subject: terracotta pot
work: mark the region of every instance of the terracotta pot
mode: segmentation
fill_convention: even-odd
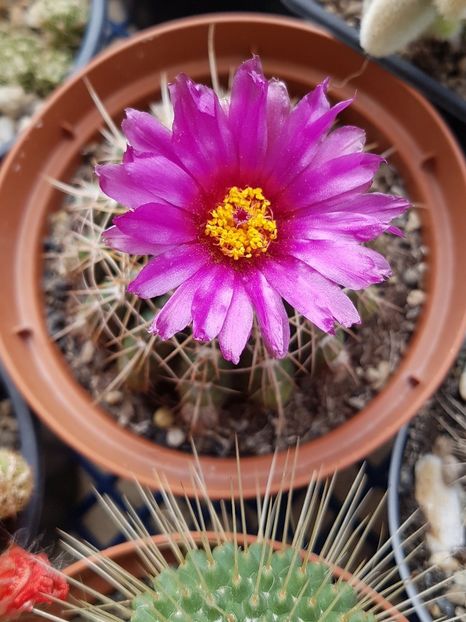
[[[145,575],[142,562],[136,551],[145,544],[140,540],[125,542],[107,549],[100,554],[111,559],[130,572],[140,578]],[[105,594],[115,590],[104,578],[96,574],[90,566],[88,560],[84,559],[72,564],[63,571],[66,575],[83,583],[97,591]],[[351,583],[360,594],[370,596],[374,605],[378,605],[380,610],[392,610],[392,605],[378,593],[364,583],[353,578]],[[170,563],[175,562],[168,538],[164,535],[152,536],[152,540]],[[333,577],[349,581],[352,577],[351,573],[336,566],[331,565]],[[256,536],[248,535],[249,536],[237,535],[239,542],[251,544],[257,540]],[[406,618],[400,613],[396,611],[391,611],[390,619],[399,622],[407,622]],[[86,598],[80,588],[73,586],[70,593],[78,598]],[[215,546],[219,540],[215,533],[207,533],[209,543]],[[194,541],[198,544],[202,544],[202,534],[192,533]],[[279,542],[270,542],[274,549],[279,550],[283,544]],[[27,622],[37,620],[37,616],[27,616]],[[227,534],[227,539],[233,540],[233,534]],[[178,542],[182,540],[174,535],[173,540]],[[312,555],[311,560],[319,560],[316,556]],[[302,551],[302,558],[306,555],[306,551]]]
[[[367,128],[369,142],[376,141],[379,153],[392,146],[396,152],[395,163],[401,172],[414,202],[422,205],[424,239],[429,248],[428,297],[417,330],[398,369],[382,392],[361,412],[324,437],[302,444],[296,471],[295,485],[307,483],[313,470],[321,468],[322,476],[355,462],[392,436],[419,408],[438,386],[461,342],[465,326],[466,288],[462,287],[466,277],[466,168],[461,154],[443,121],[421,96],[376,65],[369,63],[361,76],[347,80],[361,69],[362,57],[338,41],[308,25],[287,18],[229,14],[186,19],[151,29],[104,53],[54,95],[4,164],[0,180],[0,212],[1,216],[0,271],[2,294],[0,302],[0,352],[11,375],[40,417],[67,443],[109,471],[124,476],[136,476],[143,484],[153,485],[153,469],[164,471],[173,491],[182,493],[181,479],[190,493],[189,462],[193,459],[185,453],[162,447],[120,428],[76,381],[64,359],[48,334],[44,319],[41,246],[49,212],[61,205],[64,196],[52,187],[46,178],[68,180],[79,163],[82,147],[95,137],[103,124],[82,78],[90,80],[111,115],[119,121],[126,106],[144,107],[157,96],[161,70],[171,79],[182,70],[198,81],[208,80],[207,40],[209,24],[214,24],[219,73],[224,76],[253,51],[260,53],[267,74],[282,77],[297,96],[303,94],[328,75],[333,76],[332,96],[341,99],[357,93],[357,98],[344,120]],[[212,498],[229,497],[231,480],[236,478],[236,460],[201,457],[202,468]],[[242,458],[244,496],[255,496],[257,482],[263,486],[269,474],[271,456]],[[286,457],[286,451],[278,455],[272,490],[277,491]]]

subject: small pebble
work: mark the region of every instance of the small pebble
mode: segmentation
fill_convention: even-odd
[[[171,447],[179,447],[185,440],[186,436],[183,430],[176,427],[172,427],[167,431],[166,438],[167,445]]]
[[[466,401],[466,366],[465,366],[462,371],[459,382],[459,393],[463,401]]]
[[[366,378],[373,388],[377,390],[383,387],[390,373],[390,363],[387,361],[380,361],[377,367],[368,367],[365,374]]]
[[[408,268],[403,274],[403,280],[406,284],[411,286],[417,284],[419,280],[419,273],[417,269],[413,268]]]
[[[31,117],[29,116],[24,116],[19,119],[19,120],[17,124],[16,129],[18,133],[23,131],[29,127],[31,121]]]
[[[352,397],[347,399],[347,403],[353,408],[358,411],[362,410],[364,408],[365,404],[365,400],[361,397]]]
[[[153,419],[153,424],[162,429],[170,428],[173,424],[174,418],[173,414],[171,410],[165,407],[160,407],[154,412]]]
[[[123,398],[123,393],[118,390],[114,390],[109,392],[105,395],[104,401],[108,404],[111,405],[115,405],[121,403],[121,402]]]
[[[10,118],[6,117],[0,117],[0,145],[8,143],[14,139],[15,135],[15,127],[14,123]]]
[[[415,210],[410,210],[405,228],[405,231],[409,233],[418,230],[421,226],[421,222],[420,218],[418,214]]]
[[[17,118],[21,113],[27,100],[26,99],[26,95],[22,87],[18,85],[5,85],[0,87],[0,113],[12,118]]]
[[[95,348],[94,344],[90,339],[83,344],[79,358],[81,363],[85,365],[90,363],[94,356],[95,352]]]
[[[425,302],[426,296],[425,292],[421,290],[413,290],[408,294],[407,299],[407,304],[412,307],[421,305]]]

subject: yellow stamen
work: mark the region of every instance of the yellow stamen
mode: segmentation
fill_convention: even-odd
[[[216,244],[223,254],[236,260],[243,258],[249,259],[261,253],[265,253],[271,241],[277,239],[277,226],[270,209],[270,203],[264,196],[261,188],[252,188],[248,186],[243,189],[234,186],[229,190],[222,203],[210,212],[211,217],[205,225],[205,235],[214,239]]]

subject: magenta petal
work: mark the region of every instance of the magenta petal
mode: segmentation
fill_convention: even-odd
[[[168,205],[162,205],[154,203],[149,203],[115,218],[114,222],[122,232],[135,239],[151,244],[165,244],[172,245],[191,241],[196,238],[198,231],[191,214],[179,208]]]
[[[234,272],[228,267],[221,265],[214,265],[208,272],[200,284],[194,296],[192,306],[193,328],[193,334],[194,338],[202,341],[209,341],[215,338],[220,331],[224,323],[226,315],[230,305],[233,293]]]
[[[293,257],[285,257],[264,260],[262,269],[268,280],[273,283],[277,290],[294,308],[322,330],[329,333],[333,333],[335,320],[343,326],[350,326],[361,321],[359,315],[353,304],[340,288],[304,263]]]
[[[210,267],[204,267],[199,269],[196,273],[180,285],[157,315],[151,327],[151,332],[158,335],[165,340],[171,338],[173,335],[182,330],[192,321],[192,314],[191,309],[194,295],[206,273],[210,271]]]
[[[289,185],[294,183],[295,178],[314,162],[316,167],[320,167],[319,150],[326,141],[324,137],[339,113],[351,104],[352,99],[337,104],[317,118],[313,114],[303,127],[287,136],[272,150],[267,155],[264,166],[269,176],[267,186],[271,188],[273,192],[280,192]],[[292,124],[290,115],[290,126]],[[335,157],[341,154],[336,153]]]
[[[209,261],[209,256],[205,251],[197,242],[193,244],[184,244],[174,248],[150,261],[141,271],[136,278],[128,286],[128,291],[146,299],[162,295],[178,286],[196,272]]]
[[[126,118],[122,123],[122,129],[130,145],[136,150],[143,153],[150,153],[153,155],[160,155],[176,161],[175,153],[171,143],[171,133],[169,129],[162,125],[152,114],[129,108],[126,111]]]
[[[268,82],[264,76],[259,58],[255,57],[241,64],[235,75],[232,86],[229,113],[229,119],[234,138],[236,148],[239,158],[240,169],[244,176],[246,172],[256,170],[265,152],[267,144],[267,100]],[[249,183],[253,183],[252,179]]]
[[[101,190],[108,196],[128,207],[132,209],[142,204],[149,202],[154,199],[153,192],[149,189],[140,188],[129,175],[124,164],[106,164],[96,166],[95,171],[98,176]]]
[[[311,206],[316,203],[340,196],[350,197],[356,193],[360,193],[368,189],[372,182],[375,173],[383,160],[380,156],[368,153],[357,153],[343,156],[326,162],[319,168],[317,161],[315,166],[310,166],[294,180],[290,185],[276,200],[279,204],[279,210],[283,212],[294,211]]]
[[[230,169],[236,166],[237,160],[232,137],[226,114],[222,108],[215,92],[206,86],[194,83],[183,74],[178,76],[174,84],[170,85],[170,91],[174,108],[173,139],[173,144],[184,166],[197,181],[206,189],[211,188],[213,168],[218,175],[219,169],[229,168],[231,174],[235,172]]]
[[[225,359],[238,365],[242,353],[245,347],[252,328],[253,318],[253,308],[249,297],[244,289],[239,276],[235,274],[235,281],[233,287],[233,296],[222,328],[219,334],[219,343],[222,354]]]
[[[348,214],[363,215],[368,218],[388,224],[392,220],[403,213],[409,207],[409,203],[404,197],[398,196],[393,196],[380,193],[371,192],[366,194],[357,193],[349,197],[345,196],[341,197],[337,195],[327,200],[313,204],[308,207],[303,209],[298,213],[293,215],[293,219],[309,218],[310,219],[322,216],[324,219],[329,214],[344,213]]]
[[[192,178],[177,164],[161,156],[140,158],[122,165],[109,164],[96,167],[96,172],[100,179],[100,187],[107,195],[126,206],[133,208],[152,202],[159,202],[171,204],[190,210],[196,205],[199,195],[199,188]]]
[[[304,262],[327,278],[343,286],[353,289],[360,289],[382,281],[391,274],[390,266],[383,256],[373,250],[355,243],[341,242],[336,242],[325,240],[316,240],[314,241],[295,241],[290,243],[287,248],[288,253]]]
[[[272,287],[264,275],[258,271],[251,271],[243,275],[243,283],[247,293],[253,305],[266,348],[273,357],[278,358],[283,358],[286,354],[288,349],[290,337],[290,331],[289,322],[285,308],[280,296],[274,287]]]
[[[267,138],[268,136],[267,153],[277,148],[283,147],[282,140],[282,131],[287,121],[291,111],[291,104],[286,85],[279,80],[271,79],[268,84],[267,101]]]
[[[332,131],[320,145],[316,153],[316,160],[321,164],[329,160],[348,154],[361,152],[365,144],[365,132],[361,128],[350,126],[343,126]]]
[[[156,256],[170,249],[171,246],[150,243],[142,241],[124,233],[117,226],[113,226],[103,232],[102,237],[106,244],[110,247],[123,252],[138,255],[151,255]]]

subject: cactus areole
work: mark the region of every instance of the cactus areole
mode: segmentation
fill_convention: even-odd
[[[166,340],[192,323],[193,338],[206,342],[217,338],[224,358],[236,364],[248,340],[255,314],[267,350],[274,358],[286,357],[290,339],[290,328],[284,300],[324,332],[332,333],[336,324],[348,327],[360,321],[358,312],[342,288],[361,289],[389,277],[391,268],[381,255],[361,244],[385,232],[400,233],[390,222],[408,207],[405,198],[367,192],[383,158],[364,151],[365,137],[363,130],[348,125],[331,130],[337,115],[352,103],[350,99],[331,106],[326,96],[328,79],[293,106],[284,83],[264,76],[259,58],[255,57],[241,64],[234,77],[230,95],[221,99],[215,91],[180,74],[170,88],[174,117],[172,128],[165,127],[150,114],[129,109],[122,128],[129,143],[121,164],[108,164],[96,167],[102,191],[128,208],[103,235],[109,245],[123,252],[154,256],[129,285],[129,291],[143,298],[154,298],[175,290],[152,324],[151,331]]]

